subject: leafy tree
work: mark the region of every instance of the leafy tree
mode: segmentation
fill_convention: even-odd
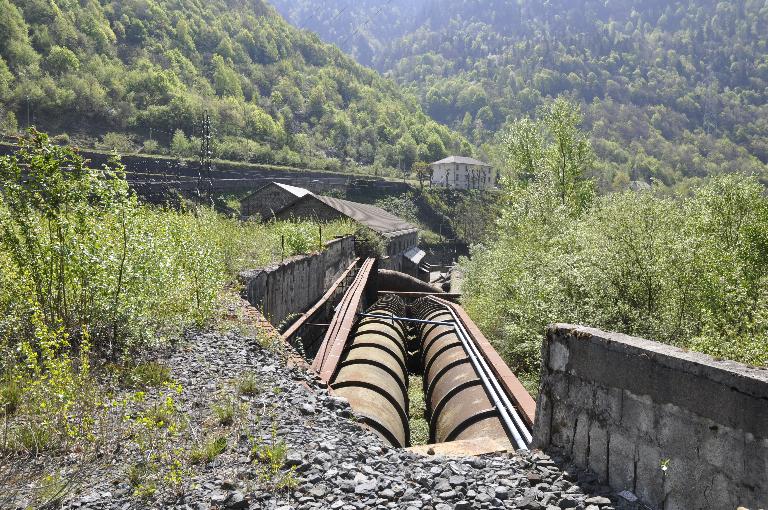
[[[407,173],[416,161],[418,148],[413,137],[409,133],[404,134],[396,144],[396,156],[398,160],[397,165],[400,170]]]
[[[423,189],[423,183],[425,180],[431,182],[433,170],[430,164],[422,161],[418,161],[413,163],[411,172],[416,175],[417,179],[418,179],[420,188]]]
[[[50,72],[56,75],[60,75],[69,72],[73,72],[79,69],[80,63],[76,55],[69,49],[65,47],[53,46],[50,51],[44,62],[46,69]]]
[[[195,150],[193,143],[185,134],[182,130],[179,129],[174,132],[171,144],[171,153],[179,157],[190,157],[194,156]]]
[[[131,137],[121,133],[111,132],[104,135],[100,144],[100,148],[124,154],[135,152],[136,146]]]
[[[594,166],[594,154],[586,135],[578,128],[582,121],[578,107],[563,99],[559,99],[541,110],[539,120],[524,119],[513,123],[502,139],[506,152],[506,162],[517,177],[551,180],[563,206],[568,205],[578,210],[586,206],[592,195],[592,182],[585,178]]]
[[[239,77],[233,69],[227,65],[222,56],[217,54],[213,57],[214,73],[213,77],[216,93],[221,96],[230,96],[236,98],[243,98],[243,93]]]

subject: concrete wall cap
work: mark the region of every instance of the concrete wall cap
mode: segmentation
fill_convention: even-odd
[[[768,386],[763,385],[768,382],[768,367],[755,367],[729,360],[719,360],[705,354],[687,350],[666,344],[620,333],[608,332],[586,326],[563,323],[558,323],[547,326],[548,335],[571,335],[576,338],[587,340],[596,340],[611,350],[642,355],[653,355],[655,361],[663,365],[676,370],[682,370],[695,375],[708,377],[713,380],[726,384],[731,384],[741,389],[739,382],[759,381],[766,398],[768,398]]]

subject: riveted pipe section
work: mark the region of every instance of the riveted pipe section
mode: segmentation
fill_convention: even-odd
[[[430,426],[430,442],[445,442],[486,437],[505,438],[507,434],[498,412],[489,397],[453,324],[420,324],[417,329],[421,343],[421,353],[426,411]],[[453,317],[448,309],[428,299],[421,299],[412,304],[413,316],[419,319],[441,323],[453,323]]]
[[[342,358],[337,372],[330,383],[335,394],[348,399],[352,408],[361,418],[362,422],[394,447],[404,447],[410,444],[408,417],[407,385],[408,381],[406,343],[407,328],[403,322],[396,319],[362,317],[357,324],[351,340]],[[396,296],[386,296],[375,303],[367,312],[376,316],[403,317],[405,310],[404,302]]]

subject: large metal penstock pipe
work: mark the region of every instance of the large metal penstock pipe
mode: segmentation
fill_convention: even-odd
[[[405,309],[403,301],[395,296],[386,296],[375,303],[367,312],[377,317],[361,317],[339,365],[339,369],[330,384],[335,394],[346,398],[362,422],[394,447],[404,447],[410,444],[408,417],[406,350],[407,326],[401,321],[390,317],[403,317]]]
[[[481,376],[477,371],[455,325],[441,324],[420,324],[417,329],[421,340],[421,355],[427,418],[430,425],[430,441],[436,443],[487,437],[498,438],[509,437],[497,409],[490,399]],[[413,304],[414,317],[423,320],[441,323],[453,323],[455,319],[447,308],[424,297]]]

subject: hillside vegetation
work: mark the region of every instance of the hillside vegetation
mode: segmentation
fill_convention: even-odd
[[[324,40],[335,44],[343,51],[351,55],[360,63],[369,67],[373,67],[375,59],[388,43],[403,36],[415,27],[425,0],[391,0],[384,2],[377,0],[326,0],[322,2],[311,0],[271,0],[271,4],[293,25],[309,30],[317,34]]]
[[[586,126],[602,164],[595,171],[601,189],[624,189],[630,180],[658,180],[666,186],[715,174],[738,172],[768,176],[768,58],[768,6],[762,1],[717,2],[713,0],[678,1],[592,0],[539,2],[532,0],[422,0],[409,24],[394,23],[399,36],[359,16],[354,26],[371,35],[361,42],[373,48],[372,64],[415,92],[431,117],[460,131],[477,143],[498,142],[494,135],[513,120],[533,113],[542,105],[563,94],[583,105]],[[337,44],[351,33],[345,24],[332,30],[326,26],[334,17],[318,15],[305,23]],[[340,0],[324,2],[321,10],[336,14],[347,3]],[[390,4],[378,18],[400,12]],[[295,3],[300,6],[315,3],[304,0]],[[332,23],[341,23],[346,12]],[[352,55],[361,50],[350,47]]]
[[[193,157],[198,153],[202,119],[209,111],[214,133],[214,156],[225,159],[333,168],[365,166],[409,168],[416,159],[433,160],[468,147],[460,136],[426,117],[413,97],[401,92],[395,84],[358,65],[335,48],[320,41],[315,35],[292,28],[270,7],[260,0],[238,2],[187,0],[72,1],[0,0],[0,131],[11,132],[30,123],[42,129],[82,143],[125,152],[137,150]]]
[[[127,434],[123,440],[141,447],[169,431],[167,415],[175,406],[176,386],[168,386],[170,403],[156,408],[153,415],[126,415],[119,425],[105,421],[110,413],[120,412],[120,406],[99,383],[135,388],[138,403],[149,386],[162,386],[168,381],[162,367],[139,365],[143,353],[178,339],[186,329],[211,327],[224,315],[231,316],[237,302],[236,275],[241,269],[259,267],[289,256],[321,249],[317,226],[309,223],[244,223],[220,216],[208,208],[175,211],[139,204],[129,188],[118,163],[101,169],[90,168],[74,150],[51,144],[45,135],[33,132],[14,155],[0,157],[0,390],[0,417],[5,425],[0,438],[0,481],[9,474],[6,467],[43,454],[71,454],[80,459],[98,454],[106,434]],[[147,450],[148,460],[161,476],[174,466],[153,447]],[[353,231],[353,225],[337,221],[322,228],[328,238]],[[137,477],[136,490],[156,479],[149,471]]]
[[[658,188],[643,192],[626,192],[597,196],[594,181],[585,177],[596,162],[585,133],[579,129],[581,119],[576,106],[559,99],[538,118],[519,121],[504,139],[503,149],[512,166],[523,170],[505,183],[501,217],[488,244],[474,247],[471,260],[465,260],[466,278],[463,287],[466,308],[514,369],[535,392],[540,364],[540,347],[545,325],[556,322],[579,324],[635,335],[724,358],[756,365],[768,365],[768,201],[764,187],[752,177],[736,175],[717,176],[687,192],[664,196]]]

